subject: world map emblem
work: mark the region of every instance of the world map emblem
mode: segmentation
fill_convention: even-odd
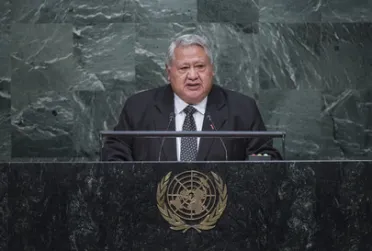
[[[191,170],[172,176],[172,172],[167,173],[158,184],[157,191],[157,206],[162,216],[171,226],[170,228],[174,230],[181,230],[185,232],[190,229],[194,229],[198,231],[207,230],[214,228],[218,220],[222,215],[226,207],[228,197],[226,184],[224,184],[220,176],[213,172],[207,174],[197,171]]]

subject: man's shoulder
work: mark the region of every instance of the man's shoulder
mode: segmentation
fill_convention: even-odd
[[[162,86],[149,89],[140,91],[128,97],[126,101],[127,104],[145,104],[150,102],[156,100],[156,97],[162,93],[165,89],[168,86],[164,85],[166,86]]]
[[[225,87],[218,86],[217,88],[219,88],[223,93],[224,91],[227,101],[230,103],[242,105],[243,104],[255,104],[256,102],[254,98],[250,96],[233,90],[225,88]]]

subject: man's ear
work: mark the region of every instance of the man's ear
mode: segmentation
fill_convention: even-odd
[[[169,75],[170,69],[169,67],[166,63],[165,68],[166,73],[167,77],[167,79],[170,83],[170,73]]]

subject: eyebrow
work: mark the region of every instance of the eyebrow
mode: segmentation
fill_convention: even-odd
[[[180,62],[179,65],[181,65],[188,64],[186,65],[193,64],[206,64],[207,62],[206,61],[202,59],[197,59],[199,60],[195,60],[194,62]]]

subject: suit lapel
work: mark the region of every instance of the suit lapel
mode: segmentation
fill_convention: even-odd
[[[227,120],[228,116],[228,110],[226,105],[226,101],[222,91],[220,87],[214,86],[213,87],[208,97],[206,112],[204,118],[202,130],[205,131],[213,131],[212,125],[211,121],[207,118],[208,114],[209,114],[216,128],[214,129],[217,131],[221,130]],[[196,160],[198,161],[202,161],[206,160],[211,147],[215,142],[220,140],[217,138],[201,138],[200,141],[198,154]]]
[[[216,131],[218,131],[222,129],[228,117],[228,110],[226,104],[226,100],[221,88],[217,86],[213,86],[208,98],[207,105],[202,128],[203,131],[213,131],[212,124],[207,117],[208,113],[210,115],[213,121]],[[154,124],[155,130],[162,131],[166,130],[168,126],[170,113],[174,112],[174,95],[170,85],[169,84],[157,94],[156,99],[154,119]],[[162,150],[161,160],[173,161],[177,161],[176,138],[165,138]],[[219,138],[201,138],[200,141],[198,153],[196,160],[198,161],[202,161],[206,160],[213,144]],[[168,131],[175,131],[175,117],[169,127]],[[159,146],[161,145],[162,138],[158,138]]]
[[[156,102],[155,107],[156,107],[154,117],[154,124],[155,130],[162,131],[166,131],[169,123],[170,114],[174,111],[174,95],[170,85],[168,84],[163,90],[163,92],[159,92],[156,98]],[[175,138],[165,138],[160,158],[163,162],[164,160],[171,161],[177,161],[176,140]],[[169,127],[168,131],[175,131],[175,119],[174,117]],[[163,138],[158,138],[159,146],[160,147]]]

